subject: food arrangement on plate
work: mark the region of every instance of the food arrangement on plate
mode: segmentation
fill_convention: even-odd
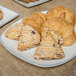
[[[0,20],[1,20],[3,15],[1,9],[0,12]]]
[[[45,14],[44,14],[40,12],[38,12],[34,13],[27,17],[22,20],[22,23],[17,23],[9,28],[6,32],[5,35],[5,37],[9,39],[18,40],[18,50],[23,51],[27,51],[27,49],[32,48],[36,46],[38,46],[38,47],[35,52],[34,57],[36,59],[60,59],[65,57],[65,54],[62,48],[62,46],[70,46],[74,44],[76,40],[75,37],[75,33],[74,29],[75,25],[75,17],[72,11],[69,9],[63,6],[56,6],[58,7],[48,10],[49,11]]]
[[[18,0],[26,3],[27,3],[39,1],[40,0]]]

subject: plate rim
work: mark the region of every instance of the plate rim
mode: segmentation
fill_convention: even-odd
[[[5,45],[2,39],[2,37],[6,30],[12,26],[13,25],[17,23],[23,19],[24,18],[26,17],[24,17],[20,19],[12,24],[4,30],[0,37],[0,41],[2,44],[7,50],[8,51],[12,54],[19,59],[20,59],[28,63],[39,67],[46,68],[55,67],[63,64],[66,63],[72,59],[76,56],[76,54],[74,54],[74,55],[63,62],[58,63],[56,64],[48,65],[44,65],[38,64],[28,60],[29,59],[24,59],[24,58],[19,56],[16,54],[10,49]],[[42,11],[40,12],[44,12],[46,11]]]

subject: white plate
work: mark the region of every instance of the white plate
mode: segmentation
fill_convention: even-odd
[[[37,47],[29,49],[25,51],[21,51],[17,50],[18,42],[19,41],[12,40],[5,37],[5,33],[7,29],[11,27],[12,25],[6,29],[1,36],[1,42],[6,49],[17,57],[21,59],[22,60],[34,65],[41,67],[52,67],[57,66],[63,64],[67,62],[76,56],[76,43],[69,47],[62,47],[63,50],[65,54],[65,57],[63,59],[53,60],[35,60],[34,57],[33,57]],[[14,24],[22,21],[22,19],[18,21],[14,23]],[[46,13],[46,11],[42,12],[45,13]],[[76,27],[75,30],[76,32]]]
[[[16,2],[24,6],[29,7],[30,7],[41,4],[42,3],[49,1],[50,0],[40,0],[35,2],[31,2],[28,4],[24,2],[17,0],[15,0]]]
[[[0,27],[4,25],[5,24],[18,16],[19,14],[9,9],[2,6],[0,6],[0,8],[3,14],[3,17],[0,21]]]

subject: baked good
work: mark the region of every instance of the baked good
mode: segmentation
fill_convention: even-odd
[[[45,14],[39,12],[35,12],[37,13],[34,13],[28,17],[23,19],[22,22],[25,26],[26,24],[33,27],[36,31],[37,29],[37,32],[41,33],[40,30],[40,29],[42,25],[46,20],[45,19]]]
[[[20,36],[22,27],[23,27],[23,24],[22,23],[18,23],[12,26],[6,31],[5,36],[6,37],[10,39],[18,40]]]
[[[75,34],[75,40],[76,38],[76,32]]]
[[[1,20],[3,15],[1,9],[0,12],[0,20]]]
[[[75,17],[72,11],[69,9],[63,6],[58,6],[55,8],[51,9],[47,12],[46,17],[47,20],[53,18],[58,17],[65,20],[66,22],[71,23],[74,27],[75,25]]]
[[[61,36],[62,37],[64,42],[63,46],[69,46],[73,44],[74,42],[75,44],[75,37],[74,26],[73,28],[72,24],[69,23],[64,21],[63,19],[58,18],[54,18],[47,21],[47,23],[49,28],[55,32],[58,32]]]
[[[46,21],[45,18],[45,14],[44,14],[40,12],[36,12],[31,15],[29,16],[32,17],[35,22],[39,25],[41,25]]]
[[[18,0],[26,3],[30,3],[30,0]]]
[[[65,42],[64,41],[60,34],[59,33],[54,31],[47,26],[49,26],[47,22],[46,22],[42,25],[41,30],[41,35],[42,37],[46,37],[47,32],[48,30],[50,34],[55,41],[60,45],[61,45]]]
[[[18,0],[26,3],[28,3],[37,1],[39,0]]]
[[[37,49],[34,55],[34,58],[37,59],[59,59],[64,58],[64,53],[60,45],[56,43],[52,37],[48,32],[46,35],[46,37],[42,37],[42,40],[39,47]]]
[[[40,42],[40,34],[36,31],[35,31],[33,27],[26,25],[24,25],[21,32],[21,36],[19,37],[18,44],[18,50],[22,50],[20,51],[24,50],[37,46]]]
[[[40,29],[39,31],[40,26],[36,24],[36,22],[29,18],[25,18],[27,19],[23,19],[22,21],[25,26],[26,24],[33,27],[36,31],[40,33]]]

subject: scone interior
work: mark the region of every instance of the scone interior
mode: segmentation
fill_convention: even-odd
[[[47,35],[47,37],[43,37],[40,45],[37,49],[34,55],[34,58],[37,59],[59,59],[64,58],[64,53],[61,47],[60,48],[60,44],[59,46],[50,35]]]
[[[6,31],[5,36],[6,37],[10,39],[17,40],[19,39],[21,32],[21,28],[22,30],[23,24],[22,23],[18,23],[12,26]]]
[[[28,25],[24,25],[21,32],[21,36],[19,37],[18,44],[18,50],[22,50],[20,51],[24,50],[37,46],[40,42],[40,34],[32,27]]]

